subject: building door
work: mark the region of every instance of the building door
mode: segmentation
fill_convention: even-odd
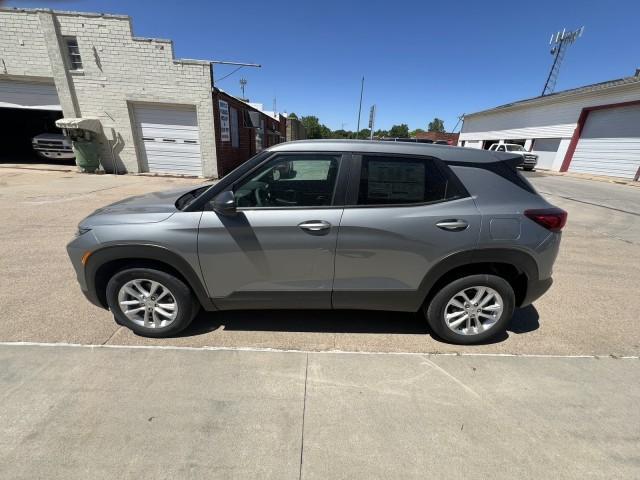
[[[588,115],[569,167],[569,171],[634,179],[640,168],[640,105],[591,111]]]
[[[531,152],[538,155],[537,168],[546,169],[551,169],[560,145],[561,138],[542,138],[538,139],[535,139],[533,145]]]
[[[199,136],[199,130],[196,111],[194,107],[188,107],[157,105],[135,105],[134,110],[137,134],[139,141],[143,164],[149,172],[169,173],[202,176],[202,163]]]

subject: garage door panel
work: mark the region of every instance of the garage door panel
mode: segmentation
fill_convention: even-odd
[[[195,108],[191,108],[167,106],[136,106],[134,113],[137,125],[138,134],[145,153],[146,162],[150,172],[175,173],[202,176],[202,167],[201,152],[199,142],[199,130]]]
[[[11,108],[60,111],[62,110],[56,89],[54,84],[0,80],[0,107],[7,108]]]
[[[613,176],[627,178],[633,178],[640,167],[640,106],[628,106],[594,111],[589,114],[569,166],[569,171]]]

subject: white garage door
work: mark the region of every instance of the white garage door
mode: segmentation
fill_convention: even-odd
[[[12,108],[42,110],[53,110],[60,111],[62,110],[54,83],[41,83],[0,80],[0,108]]]
[[[540,139],[535,139],[533,144],[532,153],[538,154],[537,168],[547,169],[551,169],[553,163],[555,159],[561,140],[560,138],[544,138]]]
[[[633,179],[640,166],[640,106],[630,106],[611,109],[592,111],[588,116],[569,167],[569,171],[628,178]]]
[[[135,106],[134,111],[135,120],[137,124],[137,132],[146,160],[149,172],[172,173],[202,176],[202,166],[196,108],[159,106]]]

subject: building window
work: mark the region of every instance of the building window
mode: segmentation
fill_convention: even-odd
[[[75,37],[66,37],[64,38],[66,45],[70,70],[82,70],[83,68],[82,62],[78,45],[77,38]]]

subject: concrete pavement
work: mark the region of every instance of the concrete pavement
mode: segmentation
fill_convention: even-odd
[[[430,355],[412,354],[367,354],[218,351],[200,349],[0,345],[0,478],[24,479],[203,478],[345,479],[402,478],[533,479],[640,478],[640,359]]]
[[[341,311],[248,311],[201,314],[180,338],[154,340],[138,337],[115,324],[110,313],[90,305],[81,294],[65,251],[65,245],[74,234],[78,222],[95,209],[128,196],[189,184],[198,185],[202,180],[105,175],[101,176],[80,175],[72,172],[52,172],[2,168],[0,172],[0,217],[3,223],[0,232],[0,312],[0,341],[64,342],[90,344],[168,345],[277,348],[281,349],[418,352],[466,352],[546,354],[639,355],[640,351],[636,314],[640,307],[636,286],[640,283],[639,217],[565,198],[575,193],[561,190],[562,182],[552,191],[549,183],[575,179],[538,176],[531,179],[539,189],[550,193],[550,201],[569,211],[569,222],[564,232],[560,255],[556,263],[553,288],[533,306],[517,312],[506,334],[491,344],[468,347],[449,345],[431,337],[423,319],[418,315],[389,312]],[[593,188],[611,187],[607,194],[611,199],[630,193],[640,197],[640,188],[578,179],[585,196]]]

